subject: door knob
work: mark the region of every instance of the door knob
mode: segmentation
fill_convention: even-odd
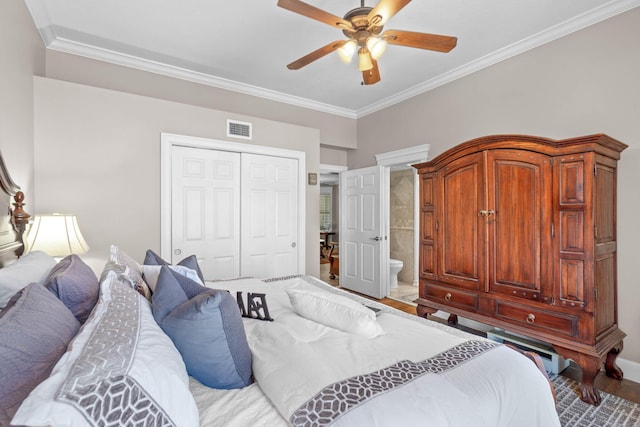
[[[370,238],[371,240],[378,241],[382,240],[382,237],[378,236]]]

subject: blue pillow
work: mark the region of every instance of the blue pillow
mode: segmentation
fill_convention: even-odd
[[[82,324],[86,321],[98,300],[99,292],[99,282],[93,270],[76,255],[69,255],[63,259],[52,269],[44,283],[46,287],[62,301],[71,311],[78,321]]]
[[[232,389],[244,387],[252,383],[252,357],[248,344],[237,302],[227,291],[212,289],[200,286],[199,292],[189,297],[176,277],[168,267],[163,267],[159,276],[157,286],[152,298],[152,306],[154,317],[166,334],[170,337],[182,356],[189,374],[206,386],[218,389]],[[193,292],[196,288],[190,288],[188,292]]]
[[[152,311],[154,318],[158,324],[161,324],[162,320],[175,308],[189,300],[183,288],[178,281],[173,275],[170,268],[163,266],[158,277],[156,288],[152,296]]]
[[[48,377],[54,366],[66,350],[69,343],[81,326],[68,308],[41,284],[32,283],[15,294],[0,314],[0,425],[4,426],[8,425],[22,402],[37,385]]]
[[[191,269],[195,271],[202,282],[204,283],[204,279],[203,274],[199,266],[197,259],[195,255],[192,255],[187,257],[180,261],[177,265],[183,266]],[[144,265],[170,265],[170,263],[161,258],[161,257],[150,249],[146,251],[145,258],[143,262]]]

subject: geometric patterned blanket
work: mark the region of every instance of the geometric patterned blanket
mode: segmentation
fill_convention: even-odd
[[[437,374],[456,367],[500,345],[494,342],[470,340],[449,349],[433,357],[417,363],[406,360],[397,363],[372,373],[352,377],[327,386],[317,394],[298,408],[291,416],[289,420],[293,426],[308,427],[324,426],[329,425],[342,416],[375,396],[403,385],[421,376],[431,373]]]

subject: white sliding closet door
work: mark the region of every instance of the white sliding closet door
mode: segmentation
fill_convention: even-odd
[[[240,271],[240,153],[176,146],[172,146],[172,240],[171,263],[177,263],[187,255],[196,254],[205,278],[209,280],[224,278],[239,277]]]
[[[298,161],[294,159],[243,153],[241,157],[242,170],[241,247],[241,267],[242,275],[261,277],[269,277],[284,276],[298,273],[298,223]]]
[[[292,158],[172,145],[171,153],[171,262],[176,263],[188,255],[196,254],[206,280],[226,279],[243,276],[270,277],[300,274],[300,257],[299,236],[301,221],[299,217],[299,160]]]

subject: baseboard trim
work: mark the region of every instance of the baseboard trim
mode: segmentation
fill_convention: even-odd
[[[617,362],[618,365],[622,370],[624,374],[624,378],[628,380],[640,383],[640,363],[618,357]]]

